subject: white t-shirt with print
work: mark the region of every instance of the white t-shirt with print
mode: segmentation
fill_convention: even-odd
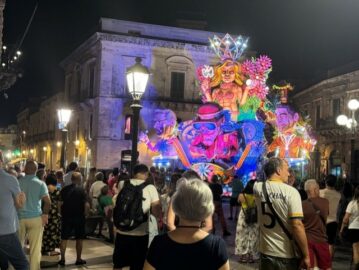
[[[320,197],[328,199],[329,203],[329,214],[327,218],[327,224],[333,222],[337,222],[337,211],[340,199],[341,199],[341,195],[338,191],[331,189],[326,188],[322,190],[320,190]]]
[[[159,201],[159,196],[157,191],[154,185],[150,184],[143,189],[143,198],[146,200],[143,200],[142,205],[143,211],[146,215],[150,210],[151,204],[157,201]],[[118,233],[125,235],[142,236],[149,234],[148,227],[148,221],[138,226],[138,227],[131,231],[122,231],[118,229],[116,229]],[[132,184],[136,186],[141,184],[145,182],[142,180],[136,179],[132,179],[130,180],[131,184]],[[118,187],[119,191],[123,188],[124,182],[125,181],[121,181]],[[116,202],[117,196],[116,194],[113,198],[114,203]]]
[[[355,200],[351,200],[353,201],[350,201],[347,207],[346,212],[350,214],[349,223],[348,229],[359,229],[359,211],[358,202]]]
[[[291,241],[289,239],[281,227],[276,220],[267,204],[262,190],[263,182],[257,182],[254,186],[254,194],[258,211],[258,222],[260,226],[260,242],[259,251],[264,254],[277,257],[286,258],[295,258]],[[278,216],[289,231],[292,233],[292,229],[290,225],[290,219],[297,218],[303,218],[303,213],[301,200],[299,192],[291,186],[278,181],[266,181],[266,185],[269,198]]]

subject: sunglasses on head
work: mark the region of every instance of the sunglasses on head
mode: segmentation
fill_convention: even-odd
[[[211,122],[197,122],[199,123],[194,123],[194,126],[193,124],[194,129],[199,130],[203,129],[204,128],[208,130],[215,130],[216,128],[216,124]]]

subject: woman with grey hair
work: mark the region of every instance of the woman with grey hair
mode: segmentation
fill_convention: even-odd
[[[172,202],[172,206],[175,213],[179,218],[179,223],[174,230],[166,234],[156,236],[153,241],[149,249],[146,262],[145,261],[144,270],[163,269],[170,269],[174,270],[179,269],[202,269],[225,270],[229,269],[229,264],[228,257],[224,240],[219,237],[202,230],[202,222],[213,214],[214,209],[212,192],[204,182],[198,179],[193,180],[183,180],[179,185],[176,192],[173,196]]]

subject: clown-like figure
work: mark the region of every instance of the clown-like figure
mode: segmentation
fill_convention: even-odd
[[[273,141],[268,147],[268,152],[275,152],[276,155],[281,158],[296,158],[307,157],[307,153],[313,150],[315,144],[315,140],[308,138],[298,133],[298,127],[299,115],[292,110],[288,105],[281,104],[277,107],[275,112],[276,116],[276,124],[278,131],[277,135]]]
[[[166,156],[168,157],[172,156],[176,156],[176,153],[169,141],[175,135],[175,131],[177,122],[176,116],[172,110],[166,109],[157,109],[154,113],[154,121],[153,126],[158,137],[158,141],[153,145],[146,134],[142,132],[139,137],[140,141],[144,142],[148,147],[152,151],[156,152],[160,152],[162,156]]]
[[[221,106],[215,103],[205,103],[198,108],[197,118],[192,122],[194,133],[193,139],[191,140],[189,149],[192,157],[203,161],[212,161],[218,159],[223,159],[229,161],[238,151],[239,147],[237,130],[235,131],[224,133],[221,128],[225,121],[224,112]]]

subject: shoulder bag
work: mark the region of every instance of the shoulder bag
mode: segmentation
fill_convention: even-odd
[[[247,225],[251,225],[255,223],[257,223],[257,209],[256,205],[252,206],[250,206],[247,199],[245,195],[245,193],[242,193],[244,198],[247,205],[247,208],[245,209],[243,208],[244,213],[245,217],[245,221]]]
[[[302,254],[301,250],[292,235],[284,224],[280,217],[279,217],[272,204],[272,203],[269,198],[267,189],[266,184],[267,181],[264,181],[263,184],[263,188],[262,188],[264,196],[266,203],[271,211],[276,220],[288,238],[291,242],[291,245],[293,250],[293,254],[298,258],[302,258]]]

